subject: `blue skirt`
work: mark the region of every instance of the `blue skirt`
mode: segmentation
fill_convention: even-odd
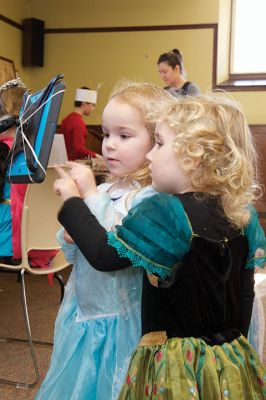
[[[77,320],[78,310],[77,300],[74,291],[70,292],[71,287],[67,287],[64,299],[59,311],[55,326],[54,347],[49,370],[35,399],[40,400],[113,400],[117,399],[125,378],[131,355],[137,345],[140,338],[140,313],[139,304],[124,316],[116,315],[79,321]]]

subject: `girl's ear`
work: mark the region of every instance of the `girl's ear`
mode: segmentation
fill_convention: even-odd
[[[201,165],[202,159],[204,153],[203,148],[201,144],[194,144],[191,149],[195,157],[191,158],[191,168],[192,170],[196,170],[199,169],[200,165]]]
[[[202,159],[203,158],[199,157],[197,158],[193,160],[192,159],[193,167],[192,169],[195,170],[199,169],[200,165],[201,165]]]
[[[199,169],[200,165],[201,165],[202,159],[201,157],[193,158],[188,157],[184,158],[182,162],[183,166],[186,171],[190,171]]]

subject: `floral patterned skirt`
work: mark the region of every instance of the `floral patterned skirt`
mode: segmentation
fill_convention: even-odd
[[[126,379],[120,393],[119,400],[144,400],[148,399],[161,400],[194,400],[198,399],[205,400],[261,400],[266,399],[266,370],[261,363],[257,354],[245,338],[241,336],[231,342],[213,346],[207,345],[203,339],[189,338],[177,338],[167,339],[166,332],[152,332],[143,336],[139,345],[132,356]]]

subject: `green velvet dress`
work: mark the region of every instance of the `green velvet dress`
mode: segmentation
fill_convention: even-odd
[[[163,399],[172,400],[190,400],[194,399],[209,400],[259,400],[266,399],[266,370],[261,363],[258,356],[246,338],[251,315],[254,296],[254,266],[263,267],[266,261],[265,256],[255,260],[254,254],[257,248],[266,249],[266,240],[255,210],[251,206],[251,219],[249,225],[243,230],[234,229],[226,219],[216,198],[212,197],[205,198],[199,194],[190,193],[174,196],[162,193],[142,202],[138,207],[131,210],[116,233],[108,233],[110,245],[114,247],[122,258],[129,258],[133,266],[142,266],[146,271],[143,282],[142,305],[142,339],[132,356],[126,379],[119,398],[121,400]]]

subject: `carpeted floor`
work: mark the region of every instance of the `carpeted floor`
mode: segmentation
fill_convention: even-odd
[[[32,335],[34,340],[49,342],[53,342],[53,335],[54,323],[60,303],[60,285],[56,279],[51,287],[46,276],[38,276],[26,275],[26,289],[31,327]],[[26,337],[21,299],[21,285],[17,279],[17,274],[0,272],[0,315],[1,319],[0,328],[0,337],[22,338]],[[35,379],[35,375],[28,344],[13,342],[6,342],[0,339],[0,379],[5,379],[32,383]],[[40,381],[34,388],[24,389],[4,384],[0,384],[0,400],[33,400],[46,373],[49,365],[52,349],[52,345],[34,345],[37,361],[41,377]],[[70,268],[60,272],[66,282],[70,273]]]

